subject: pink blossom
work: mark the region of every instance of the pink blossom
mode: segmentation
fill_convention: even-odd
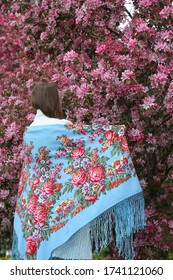
[[[156,53],[157,51],[161,52],[160,51],[166,52],[170,50],[169,46],[168,46],[167,42],[163,41],[159,41],[159,42],[155,44],[155,49]]]
[[[48,35],[47,32],[42,32],[40,35],[40,39],[43,40],[47,40],[48,39]]]
[[[53,168],[52,172],[50,176],[50,179],[54,180],[55,176],[61,171],[63,165],[60,164],[58,165],[54,168]]]
[[[136,160],[136,164],[140,166],[144,166],[144,161],[143,160],[139,158],[139,159]],[[143,182],[143,181],[142,180],[142,182]]]
[[[165,97],[164,102],[164,103],[166,107],[168,112],[172,114],[173,112],[173,82],[171,82],[169,86],[168,91]]]
[[[156,106],[155,97],[153,96],[154,97],[150,96],[148,96],[144,98],[143,101],[142,107],[146,110],[149,109],[157,107]]]
[[[150,28],[149,28],[144,20],[140,19],[138,19],[136,23],[136,30],[138,33],[145,32],[149,31]]]
[[[9,228],[11,225],[11,221],[6,217],[2,220],[1,225],[1,227],[4,228]]]
[[[134,49],[138,42],[136,38],[132,39],[134,38],[130,38],[129,42],[128,43],[128,47],[129,51],[135,50]]]
[[[27,88],[31,88],[32,85],[33,87],[33,81],[34,83],[33,79],[29,79],[26,83]]]
[[[11,88],[14,89],[18,89],[19,88],[18,85],[17,86],[14,82],[12,85],[11,83]]]
[[[79,57],[79,55],[74,51],[72,50],[70,51],[65,54],[63,59],[65,62],[74,60],[74,59]]]
[[[102,45],[98,45],[96,49],[96,53],[99,53],[97,54],[102,55],[106,49],[106,45],[104,44],[100,44]]]
[[[77,87],[76,92],[77,97],[80,98],[84,98],[86,92],[87,93],[89,91],[86,83],[84,83],[79,87]]]
[[[69,90],[70,83],[71,85],[71,82],[69,78],[67,76],[63,75],[64,76],[61,76],[58,82],[58,84],[59,88],[63,88],[67,87]]]
[[[135,80],[136,79],[135,74],[133,71],[125,70],[122,74],[122,81],[129,80],[130,79]]]
[[[167,162],[170,167],[173,166],[173,155],[170,154],[168,157]],[[173,179],[173,172],[171,172],[170,175]]]
[[[6,208],[5,207],[5,206],[4,202],[0,202],[0,209]]]
[[[7,128],[5,133],[5,137],[7,141],[11,140],[14,134],[15,135],[16,134],[19,128],[19,125],[15,122],[14,122],[10,124],[8,128]]]
[[[164,73],[158,73],[151,76],[151,81],[152,87],[158,87],[160,85],[166,85],[164,84],[168,81],[167,80],[168,75]]]
[[[163,251],[167,251],[170,250],[170,246],[166,244],[162,244],[164,245],[162,247]]]
[[[1,189],[0,192],[0,199],[5,200],[9,195],[9,190],[3,189]]]
[[[51,81],[53,82],[57,82],[60,77],[61,76],[57,73],[58,74],[54,74],[52,77]]]
[[[156,135],[155,137],[152,133],[148,133],[146,137],[146,141],[150,144],[151,144],[155,145],[157,140],[156,139]]]
[[[133,129],[129,130],[128,135],[130,137],[131,141],[137,141],[142,140],[144,136],[141,130],[132,128]]]
[[[84,17],[84,11],[82,9],[78,8],[76,10],[76,24],[80,23]]]
[[[158,0],[140,0],[139,3],[140,8],[141,6],[148,7],[154,4],[156,4],[160,1]]]
[[[171,221],[168,221],[168,224],[171,229],[173,229],[173,220],[169,220]]]
[[[171,6],[165,6],[160,12],[161,19],[162,18],[166,18],[170,15],[173,14],[173,6],[169,5]]]
[[[159,73],[163,73],[168,75],[170,72],[170,70],[168,66],[162,65],[158,65],[158,67],[157,68]],[[169,34],[165,35],[168,36],[169,39]]]
[[[29,114],[26,116],[27,121],[28,120],[33,121],[35,117],[35,114],[31,114],[33,113]]]

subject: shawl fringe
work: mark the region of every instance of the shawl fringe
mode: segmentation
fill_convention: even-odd
[[[138,231],[144,228],[145,224],[144,203],[144,198],[142,192],[141,192],[122,201],[117,204],[99,216],[90,223],[91,238],[92,244],[94,244],[95,249],[93,251],[97,253],[107,246],[116,239],[116,245],[118,250],[118,254],[123,256],[126,259],[133,259],[134,257],[133,238],[133,234]]]

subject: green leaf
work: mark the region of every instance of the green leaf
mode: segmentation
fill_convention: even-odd
[[[111,150],[111,154],[113,157],[116,153],[117,155],[117,147],[114,147],[112,151]]]
[[[77,190],[76,190],[74,194],[74,198],[78,198],[80,196],[81,192],[81,190],[79,189]],[[82,194],[82,196],[83,196],[83,195]]]
[[[42,228],[41,233],[43,240],[48,240],[48,239],[50,235],[50,229],[48,224],[45,224]]]
[[[66,182],[65,184],[65,188],[63,189],[62,194],[64,194],[66,192],[72,192],[73,188],[73,184],[70,182]]]
[[[100,162],[98,163],[105,166],[109,159],[108,157],[102,156],[98,162]]]
[[[90,157],[91,155],[91,147],[88,147],[85,152],[85,156],[86,156]]]
[[[106,187],[108,188],[110,186],[110,182],[112,182],[107,178],[105,178],[103,182]]]
[[[55,192],[54,194],[51,199],[51,201],[53,197],[54,200],[58,200],[60,196],[60,193],[59,192]]]

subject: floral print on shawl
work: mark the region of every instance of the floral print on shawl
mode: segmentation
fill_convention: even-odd
[[[16,207],[16,211],[21,218],[23,231],[26,241],[26,253],[27,259],[35,259],[37,251],[42,241],[48,240],[50,235],[54,232],[65,226],[68,220],[79,214],[84,209],[97,201],[101,195],[106,195],[111,189],[119,187],[119,185],[135,175],[135,170],[130,155],[125,135],[125,126],[102,126],[97,125],[87,126],[80,124],[75,125],[67,124],[67,129],[73,130],[74,138],[69,138],[65,135],[57,135],[56,139],[57,143],[57,150],[53,156],[48,146],[40,146],[37,152],[33,153],[34,147],[33,141],[25,145],[25,156],[20,179],[18,193],[18,198]],[[111,163],[108,158],[105,153],[109,148],[111,152]],[[86,135],[88,135],[88,141],[91,145],[86,148]],[[62,198],[64,194],[70,194],[66,199]],[[31,170],[31,163],[32,165],[32,173]]]

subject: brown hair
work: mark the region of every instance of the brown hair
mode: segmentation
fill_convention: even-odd
[[[60,99],[58,92],[57,87],[55,83],[41,82],[35,85],[32,91],[31,100],[32,107],[37,110],[38,109],[39,109],[47,116],[52,118],[56,118],[63,119],[64,117],[62,110]]]

